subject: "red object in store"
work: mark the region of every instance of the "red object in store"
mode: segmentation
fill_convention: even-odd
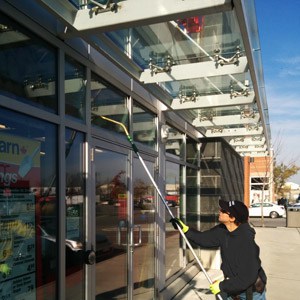
[[[183,27],[187,32],[188,33],[198,33],[202,31],[204,26],[204,16],[195,16],[197,17],[193,17],[182,19],[177,20],[177,23]]]

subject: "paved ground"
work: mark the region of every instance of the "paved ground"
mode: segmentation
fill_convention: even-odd
[[[261,219],[260,217],[255,217],[250,218],[250,224],[254,226],[255,227],[286,227],[287,220],[284,216],[284,218],[275,218],[277,219],[265,218]]]
[[[261,256],[262,262],[267,274],[268,278],[267,296],[269,300],[285,300],[300,299],[300,261],[299,257],[300,251],[300,232],[299,228],[291,228],[280,227],[276,228],[256,228],[257,234],[257,242],[260,246],[261,250]]]
[[[300,261],[299,257],[300,253],[300,228],[286,228],[285,225],[281,227],[267,226],[262,227],[260,223],[254,226],[257,233],[256,237],[256,241],[260,247],[261,251],[261,260],[268,277],[267,292],[267,300],[293,300],[300,299]],[[202,273],[200,273],[173,299],[178,300],[215,300],[215,297],[207,290],[208,282]],[[209,270],[209,274],[212,280],[221,276],[219,270]],[[274,225],[276,223],[270,223]]]

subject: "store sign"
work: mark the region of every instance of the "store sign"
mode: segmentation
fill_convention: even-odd
[[[31,187],[40,187],[40,142],[11,135],[0,134],[0,264],[6,264],[10,271],[7,273],[0,273],[0,291],[1,299],[35,299],[36,279],[36,241],[35,230],[36,226],[35,221],[35,196],[31,191]]]
[[[24,184],[28,183],[32,186],[39,186],[40,180],[39,172],[40,162],[40,143],[36,141],[15,136],[12,135],[0,134],[0,187],[24,187]]]

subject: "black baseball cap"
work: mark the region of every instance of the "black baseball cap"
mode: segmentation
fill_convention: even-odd
[[[219,200],[219,204],[220,208],[230,213],[238,222],[243,223],[247,222],[249,217],[249,213],[248,208],[243,202],[239,201],[231,201]]]

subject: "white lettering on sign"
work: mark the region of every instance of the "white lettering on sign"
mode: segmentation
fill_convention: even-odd
[[[4,184],[6,186],[10,186],[11,183],[16,183],[18,179],[18,175],[15,173],[4,172],[0,172],[0,183]]]

